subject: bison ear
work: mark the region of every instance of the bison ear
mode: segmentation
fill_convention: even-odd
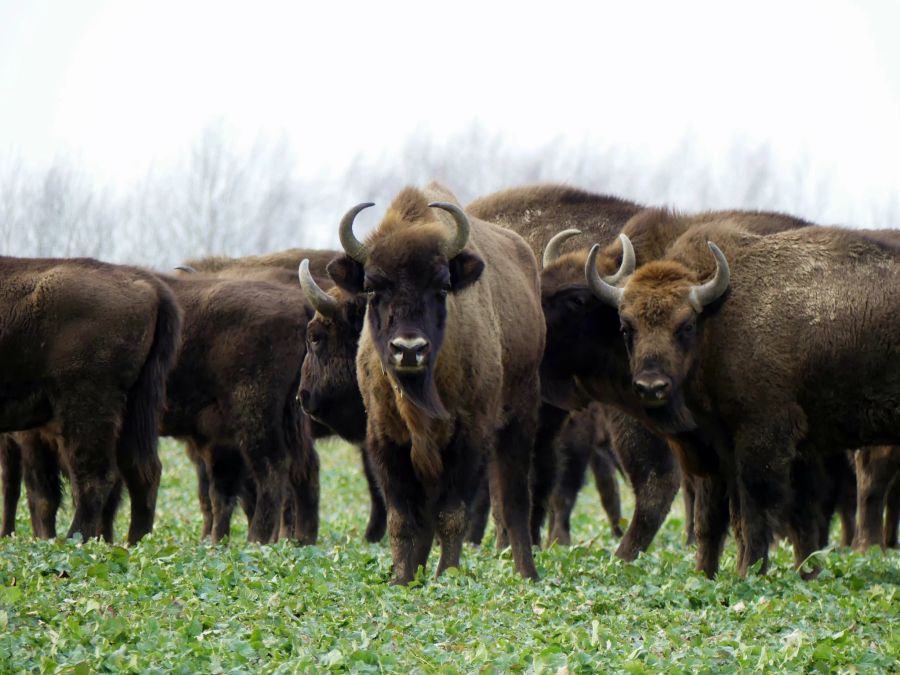
[[[355,295],[363,292],[364,271],[362,265],[348,256],[344,255],[331,260],[326,267],[326,272],[335,284],[343,290],[347,292]]]
[[[479,279],[484,269],[485,265],[484,261],[477,255],[466,251],[463,251],[449,261],[451,288],[453,292],[457,292],[467,287]]]

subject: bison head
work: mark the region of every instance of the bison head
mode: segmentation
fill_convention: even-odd
[[[366,422],[365,411],[356,376],[355,358],[365,310],[365,300],[334,287],[328,294],[320,288],[310,273],[308,260],[303,260],[299,272],[301,286],[308,301],[317,313],[308,324],[306,333],[307,349],[302,368],[299,397],[303,409],[314,419],[324,424],[350,442],[361,442],[365,439]]]
[[[630,277],[622,289],[606,283],[597,272],[595,260],[600,247],[595,246],[588,257],[585,274],[595,296],[618,311],[622,336],[628,353],[634,391],[649,415],[662,425],[681,431],[694,427],[693,419],[685,404],[683,385],[694,364],[700,344],[700,318],[706,307],[713,305],[728,289],[730,282],[730,270],[725,256],[714,243],[708,242],[716,261],[716,270],[713,278],[700,285],[695,272],[676,261],[666,260],[653,261],[642,266]]]
[[[595,297],[585,279],[584,272],[587,250],[558,256],[559,245],[564,241],[580,233],[576,230],[565,230],[552,238],[545,248],[541,282],[542,304],[547,330],[547,341],[541,368],[542,397],[547,403],[565,409],[576,409],[585,406],[590,398],[579,383],[624,379],[627,375],[627,361],[618,334],[618,318],[616,311]],[[627,238],[621,240],[620,251],[613,244],[605,251],[603,263],[611,274],[605,280],[613,285],[630,274],[634,268],[634,252]]]
[[[330,262],[327,269],[334,282],[348,293],[364,296],[368,305],[366,315],[370,331],[382,365],[406,397],[431,417],[444,418],[448,415],[435,388],[434,370],[444,337],[448,311],[448,296],[459,292],[478,280],[484,268],[484,261],[474,253],[464,250],[469,234],[469,220],[461,209],[454,204],[435,202],[427,206],[449,212],[456,224],[456,234],[448,239],[443,226],[437,221],[409,223],[386,221],[367,245],[358,241],[352,231],[353,220],[361,210],[372,205],[368,203],[356,206],[345,215],[340,225],[340,239],[346,254]]]

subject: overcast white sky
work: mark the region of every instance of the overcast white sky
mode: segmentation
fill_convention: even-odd
[[[713,161],[735,138],[770,142],[785,163],[806,153],[816,167],[833,171],[848,200],[900,192],[900,3],[889,0],[850,0],[723,2],[469,2],[241,2],[170,0],[0,1],[0,151],[39,162],[61,153],[74,155],[105,180],[126,181],[141,175],[151,163],[179,155],[210,120],[224,120],[245,138],[286,136],[297,150],[303,174],[342,166],[357,153],[388,150],[418,128],[446,135],[475,120],[525,146],[539,146],[556,137],[610,139],[650,158],[667,156],[690,131]]]

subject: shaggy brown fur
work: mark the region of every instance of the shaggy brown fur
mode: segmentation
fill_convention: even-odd
[[[362,445],[365,435],[365,414],[356,382],[355,365],[355,353],[365,305],[363,300],[356,323],[354,313],[344,312],[346,319],[354,318],[354,325],[348,327],[353,334],[348,344],[352,348],[346,373],[351,376],[345,379],[344,361],[333,361],[331,346],[335,344],[335,336],[326,341],[322,332],[318,331],[323,338],[322,343],[329,347],[323,367],[316,370],[314,378],[322,380],[318,385],[311,384],[314,380],[308,377],[306,389],[301,388],[298,395],[307,414],[314,405],[318,414],[313,414],[312,432],[315,439],[336,434],[359,447],[362,465],[370,496],[370,515],[365,537],[369,542],[380,541],[386,529],[386,513],[382,495]],[[188,261],[188,265],[199,271],[207,271],[224,278],[261,279],[285,284],[296,292],[298,288],[297,272],[300,260],[310,260],[310,271],[320,288],[329,289],[332,283],[325,270],[327,263],[340,255],[339,251],[307,249],[290,249],[286,251],[262,256],[250,256],[243,258],[214,257]],[[330,383],[346,379],[356,394],[347,396],[339,389],[335,391],[335,400],[313,396],[310,392],[328,391]],[[326,323],[326,332],[336,328],[339,332],[346,325],[345,321],[338,319]],[[312,318],[313,312],[306,299],[302,298],[308,309],[308,315]],[[313,345],[308,336],[307,346]],[[306,390],[306,402],[302,400]]]
[[[235,258],[223,256],[213,256],[187,260],[184,264],[199,272],[205,272],[229,278],[241,278],[274,281],[293,286],[297,285],[297,269],[303,259],[310,259],[310,270],[313,276],[324,284],[330,284],[325,269],[329,261],[341,254],[340,251],[296,248],[270,254]]]
[[[579,352],[580,330],[590,331],[590,323],[579,323],[579,313],[597,305],[584,281],[584,266],[588,251],[582,247],[594,242],[611,243],[610,273],[618,267],[621,249],[616,242],[618,234],[629,221],[635,233],[640,232],[643,207],[620,199],[559,185],[540,185],[508,190],[476,200],[467,208],[476,216],[505,226],[520,234],[531,245],[536,256],[541,257],[548,240],[563,228],[577,228],[584,233],[563,243],[561,258],[542,272],[542,300],[548,339],[541,372],[542,393],[545,403],[541,409],[541,423],[535,446],[531,524],[533,541],[538,542],[548,499],[556,481],[556,463],[560,462],[566,473],[561,477],[560,490],[568,495],[583,479],[571,475],[585,464],[574,456],[558,457],[554,446],[556,435],[566,416],[559,411],[577,409],[588,402],[571,375],[565,373],[565,362]],[[648,547],[665,518],[679,486],[680,473],[665,443],[628,416],[617,413],[607,419],[614,447],[635,493],[635,514],[616,552],[619,557],[630,561]],[[557,496],[564,503],[574,503],[574,497]],[[614,316],[614,312],[602,308],[600,313]]]
[[[575,407],[593,399],[614,405],[641,419],[645,417],[643,406],[633,392],[628,357],[620,331],[620,320],[615,309],[607,307],[594,297],[587,285],[583,270],[588,252],[584,249],[562,256],[542,272],[543,305],[548,328],[548,346],[542,367],[542,383],[545,399],[566,407]],[[668,246],[692,226],[714,222],[721,217],[732,223],[742,222],[745,229],[754,228],[762,232],[799,227],[804,221],[779,214],[727,212],[682,216],[663,209],[648,209],[639,213],[622,226],[622,231],[632,240],[639,265],[662,255]],[[671,467],[666,475],[676,478],[668,480],[665,506],[649,509],[641,520],[651,523],[652,528],[644,530],[641,544],[646,547],[665,516],[678,485],[678,470]],[[605,248],[598,257],[598,269],[603,276],[613,274],[619,267],[622,251],[618,240]],[[701,512],[724,497],[724,492],[718,490],[701,496],[697,503]],[[653,451],[651,456],[670,455],[657,436],[644,432]],[[637,551],[627,532],[616,553],[626,558]],[[722,516],[710,513],[703,517],[709,521],[722,522]],[[700,549],[717,548],[717,543],[705,543],[700,536]],[[627,451],[618,453],[628,473]],[[635,465],[638,472],[648,464],[639,460]],[[636,498],[636,507],[640,507],[642,500]],[[701,457],[694,457],[698,461],[707,461]],[[725,521],[727,526],[727,503]]]
[[[900,526],[900,446],[881,446],[857,450],[855,459],[857,475],[859,525],[854,546],[863,551],[874,545],[880,545],[885,548],[898,548],[898,526]]]
[[[761,237],[725,224],[691,230],[672,245],[665,261],[647,263],[626,284],[619,314],[632,328],[631,369],[636,375],[651,367],[671,380],[673,393],[665,406],[645,411],[657,428],[685,447],[696,446],[698,437],[706,437],[703,445],[713,449],[718,472],[728,481],[731,505],[740,541],[739,569],[743,574],[759,559],[765,565],[772,522],[785,522],[799,563],[814,550],[820,538],[805,500],[792,499],[789,481],[795,460],[863,445],[900,442],[900,293],[900,250],[885,241],[834,228],[803,228]],[[696,316],[687,298],[690,283],[710,275],[713,267],[705,240],[717,242],[732,264],[731,287],[726,296]],[[690,320],[699,322],[688,339],[678,327]]]
[[[76,512],[68,534],[112,539],[111,525],[123,478],[131,497],[131,523],[127,540],[134,542],[152,529],[161,467],[157,454],[157,430],[160,411],[165,399],[166,377],[175,360],[179,344],[181,312],[169,289],[152,274],[136,268],[110,265],[87,259],[28,259],[2,258],[0,264],[4,284],[0,294],[4,319],[0,355],[4,364],[0,395],[0,431],[36,430],[7,441],[4,454],[14,474],[6,480],[4,530],[10,529],[18,492],[16,447],[23,451],[26,479],[35,463],[28,435],[45,439],[69,473]],[[51,533],[36,531],[37,536],[55,536],[55,509]]]
[[[357,374],[368,414],[367,445],[379,473],[388,506],[388,527],[392,545],[395,583],[408,583],[427,560],[435,530],[442,544],[438,573],[458,563],[466,519],[466,508],[482,468],[487,462],[501,521],[509,534],[518,571],[525,577],[536,578],[528,526],[528,465],[537,419],[538,388],[537,369],[543,348],[543,324],[540,313],[537,268],[533,254],[516,234],[473,218],[467,248],[448,262],[442,247],[457,229],[445,211],[428,209],[429,201],[456,201],[445,189],[434,184],[424,191],[408,187],[393,201],[381,225],[367,241],[368,258],[364,266],[345,256],[328,265],[333,280],[348,292],[357,293],[371,291],[357,358]],[[425,376],[409,377],[396,371],[387,354],[387,343],[399,330],[427,333],[432,349]],[[439,295],[444,284],[451,289],[445,300]]]
[[[304,352],[307,309],[298,290],[271,282],[221,278],[200,273],[166,278],[185,310],[183,352],[169,380],[169,402],[161,433],[191,441],[194,454],[203,460],[210,484],[212,541],[218,541],[228,534],[235,497],[243,490],[243,471],[253,478],[256,497],[248,536],[251,541],[269,542],[278,537],[278,523],[285,495],[293,523],[282,523],[282,532],[304,543],[315,543],[318,527],[318,464],[307,423],[294,399]]]

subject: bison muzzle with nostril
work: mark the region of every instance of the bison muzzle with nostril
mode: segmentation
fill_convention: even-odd
[[[397,371],[416,372],[425,368],[427,364],[426,360],[430,352],[430,344],[428,340],[420,336],[407,337],[399,336],[392,339],[389,344],[390,356]]]

